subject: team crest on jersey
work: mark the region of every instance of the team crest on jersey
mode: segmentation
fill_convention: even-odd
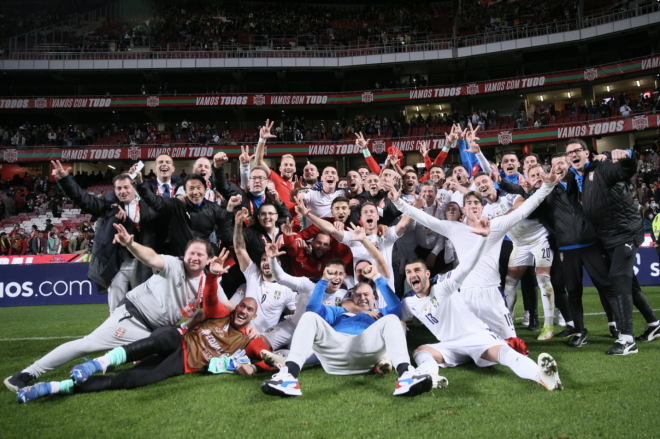
[[[43,109],[47,108],[47,99],[43,98],[37,98],[35,101],[35,108],[39,109]]]
[[[438,301],[436,297],[434,297],[431,299],[431,303],[435,309],[436,308],[440,305],[439,304]]]
[[[8,162],[9,163],[13,163],[17,161],[17,150],[15,149],[9,149],[4,151],[4,160]]]
[[[474,84],[469,84],[467,87],[467,94],[470,95],[475,95],[479,93],[479,90],[478,85],[473,83]]]
[[[270,327],[272,328],[268,328],[265,332],[266,333],[272,332],[274,329],[274,327]]]
[[[147,106],[150,107],[158,107],[159,105],[159,96],[149,96],[147,99]]]
[[[338,297],[336,297],[335,300],[335,306],[341,306],[341,299]]]
[[[281,293],[278,289],[276,292],[275,290],[274,297],[276,300],[280,299],[281,295]]]
[[[362,93],[362,102],[364,103],[368,103],[373,102],[373,93],[371,92],[366,92]]]
[[[598,73],[596,69],[594,68],[590,69],[588,69],[584,71],[584,78],[589,81],[592,81],[598,77]]]
[[[265,96],[263,95],[255,95],[253,98],[254,105],[259,106],[261,106],[265,104]]]
[[[430,307],[428,306],[424,308],[424,313],[427,314],[430,312]]]
[[[647,117],[643,116],[635,116],[632,121],[632,124],[633,128],[639,131],[643,130],[647,128],[648,128],[648,121]]]
[[[122,327],[118,327],[118,328],[115,333],[115,337],[118,338],[122,338],[124,334],[125,336],[126,330],[126,329]]]
[[[498,142],[503,145],[507,145],[511,143],[512,141],[512,135],[511,131],[503,131],[498,134]]]

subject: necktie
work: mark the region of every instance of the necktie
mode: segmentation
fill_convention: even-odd
[[[167,198],[171,198],[171,194],[169,185],[168,184],[164,184],[163,187],[163,197]]]

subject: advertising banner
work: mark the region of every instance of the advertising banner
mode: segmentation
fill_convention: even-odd
[[[222,107],[255,106],[341,105],[362,103],[433,99],[463,96],[472,96],[497,92],[530,90],[544,86],[562,84],[577,84],[628,73],[660,68],[660,56],[636,59],[614,64],[604,65],[580,70],[493,81],[488,81],[452,86],[430,87],[398,90],[354,92],[331,94],[306,93],[290,94],[254,94],[164,96],[70,97],[5,98],[0,100],[0,110],[33,109],[37,110],[56,109],[104,109],[127,108],[190,107]]]
[[[63,263],[75,263],[88,262],[88,255],[74,254],[60,254],[56,255],[34,255],[12,256],[0,256],[0,265],[19,265],[40,264]]]
[[[21,306],[107,303],[107,295],[99,295],[95,283],[87,279],[89,263],[74,263],[68,264],[10,265],[0,265],[0,307]]]
[[[196,146],[169,146],[163,145],[124,147],[83,147],[32,149],[8,149],[0,150],[0,162],[14,163],[19,162],[57,160],[63,161],[142,160],[154,160],[159,154],[167,154],[176,159],[195,159],[201,157],[210,157],[221,150],[231,157],[238,157],[241,153],[240,143],[236,145],[220,146],[216,145]],[[626,119],[598,120],[557,127],[551,127],[534,130],[514,130],[487,131],[480,133],[479,146],[496,146],[539,141],[562,140],[577,137],[583,138],[660,128],[660,113],[630,117]],[[268,144],[265,152],[266,156],[281,156],[287,154],[303,156],[354,155],[361,153],[355,142],[345,139],[337,143],[330,142],[309,144]],[[404,152],[418,151],[422,142],[427,142],[428,150],[440,150],[444,145],[444,138],[421,138],[409,140],[373,140],[369,143],[372,154],[384,154],[391,145]]]

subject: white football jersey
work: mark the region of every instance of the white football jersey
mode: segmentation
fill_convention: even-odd
[[[539,242],[547,237],[548,233],[544,226],[540,223],[538,219],[523,218],[520,222],[510,229],[507,235],[516,246],[521,247]],[[497,202],[491,204],[487,203],[482,213],[482,217],[487,218],[490,220],[504,215],[512,209],[515,202],[521,196],[516,194],[507,194],[506,196],[498,198]]]

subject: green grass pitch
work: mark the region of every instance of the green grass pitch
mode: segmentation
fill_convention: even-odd
[[[517,320],[518,335],[527,343],[534,359],[542,352],[549,352],[558,362],[560,376],[565,387],[564,392],[549,392],[535,383],[517,378],[509,369],[499,366],[482,369],[473,364],[440,371],[449,379],[449,387],[410,399],[392,398],[396,377],[393,373],[384,377],[371,375],[343,377],[326,375],[319,366],[304,368],[300,375],[302,398],[279,399],[262,394],[260,384],[269,374],[244,377],[230,375],[212,376],[198,374],[178,377],[145,388],[92,394],[48,397],[23,405],[17,404],[15,395],[2,387],[0,399],[0,438],[192,438],[196,437],[285,438],[418,438],[463,437],[486,438],[660,438],[660,340],[639,344],[639,354],[622,357],[605,356],[603,352],[613,344],[595,289],[586,288],[584,300],[586,313],[602,313],[585,317],[585,324],[590,331],[586,347],[570,349],[565,345],[566,340],[536,341],[536,335],[522,328]],[[91,332],[107,315],[106,305],[81,305],[8,308],[0,308],[0,375],[2,379],[20,370],[58,345],[70,339],[61,337],[81,336]],[[420,344],[433,340],[424,328],[412,328],[407,345],[411,351]],[[74,361],[43,376],[42,380],[53,381],[67,379]],[[645,292],[653,308],[660,309],[660,287],[646,287]],[[634,313],[635,335],[643,331],[645,324],[639,313]],[[519,299],[516,316],[522,315],[522,303]],[[49,338],[41,340],[20,340],[37,337]]]

